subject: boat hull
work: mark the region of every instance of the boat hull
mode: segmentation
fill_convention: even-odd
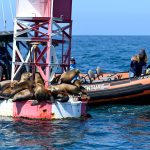
[[[12,102],[12,99],[8,99],[10,100],[4,100],[0,101],[0,116],[7,117],[11,117],[20,118],[20,117],[32,119],[43,119],[50,120],[54,119],[73,118],[78,118],[84,116],[86,116],[86,102],[78,101],[70,101],[62,103],[60,102],[51,103],[43,102],[37,105],[33,106],[31,106],[33,100],[21,101],[16,102]]]
[[[150,95],[150,75],[142,77],[141,78],[133,79],[130,80],[129,78],[114,81],[110,81],[102,82],[97,81],[94,83],[84,84],[83,86],[87,89],[90,99],[88,102],[89,105],[112,103],[117,103],[136,104],[150,104],[150,99],[149,101]]]

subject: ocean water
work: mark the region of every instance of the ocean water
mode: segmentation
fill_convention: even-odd
[[[91,150],[95,149],[100,150],[131,150],[150,150],[150,105],[101,105],[103,106],[88,107],[88,113],[93,117],[85,119],[70,119],[50,121],[40,121],[20,119],[16,119],[4,117],[0,117],[0,150],[79,150]],[[86,73],[90,69],[95,70],[97,66],[101,67],[103,71],[109,72],[126,71],[129,69],[130,59],[132,55],[137,54],[140,48],[145,48],[147,52],[148,56],[150,56],[150,36],[74,36],[72,43],[72,56],[76,57],[77,66],[82,72]]]
[[[78,68],[83,72],[85,73],[90,69],[95,70],[97,66],[101,67],[104,72],[110,72],[127,71],[130,69],[129,68],[131,57],[139,52],[139,49],[144,48],[146,51],[150,59],[150,36],[74,36],[73,39],[72,46],[73,44],[72,51],[72,56],[76,58]]]

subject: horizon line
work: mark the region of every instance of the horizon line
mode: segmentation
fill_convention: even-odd
[[[150,36],[150,34],[148,35],[125,35],[121,34],[123,35],[119,35],[115,34],[117,35],[113,34],[115,35],[112,34],[108,35],[109,34],[104,35],[106,34],[100,35],[102,34],[97,35],[99,34],[72,34],[72,36]]]

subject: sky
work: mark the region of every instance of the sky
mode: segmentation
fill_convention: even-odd
[[[150,35],[150,0],[73,0],[73,30],[73,34],[80,35]]]
[[[150,35],[150,0],[73,0],[72,10],[73,30],[73,35]],[[0,5],[2,1],[3,1],[5,16],[6,19],[7,17],[7,27],[6,27],[8,30],[12,28],[13,29],[12,25],[13,27],[12,19],[9,5],[9,1],[10,1],[14,4],[13,5],[12,9],[15,10],[15,0],[4,0],[0,0]],[[1,4],[0,6],[0,22],[1,22],[0,26],[0,30],[4,30],[4,24]]]

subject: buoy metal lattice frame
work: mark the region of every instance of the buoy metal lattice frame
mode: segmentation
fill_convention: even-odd
[[[12,70],[11,80],[15,79],[19,76],[23,69],[30,71],[33,73],[36,71],[40,72],[41,75],[45,81],[45,85],[48,86],[49,82],[49,79],[52,68],[55,68],[55,66],[59,65],[62,67],[62,71],[69,69],[70,56],[71,52],[71,41],[72,27],[71,12],[72,0],[42,0],[44,1],[38,0],[34,1],[28,0],[17,0],[16,13],[16,17],[14,20],[14,30],[13,47]],[[53,41],[58,44],[62,44],[62,59],[61,63],[53,62],[54,57],[51,53],[51,48],[53,48],[54,50]],[[63,14],[66,10],[64,10],[62,3],[65,3],[69,5],[69,9],[70,15],[69,17]],[[67,47],[63,45],[67,40]],[[57,40],[58,36],[62,37],[59,41],[58,38]],[[54,41],[54,37],[56,37]]]

